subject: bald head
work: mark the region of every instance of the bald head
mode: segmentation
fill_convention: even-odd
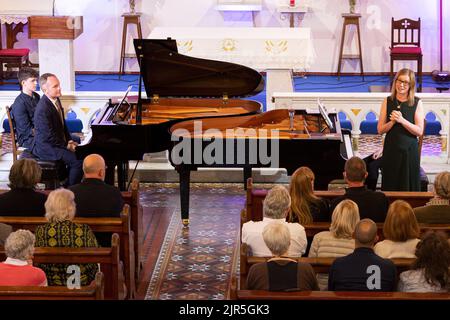
[[[83,171],[86,179],[87,178],[91,178],[103,180],[105,179],[105,162],[103,158],[99,155],[97,154],[91,154],[86,157],[83,162]]]
[[[354,235],[355,240],[356,244],[356,247],[373,247],[377,239],[377,225],[373,220],[369,219],[361,219],[357,224],[355,228]]]

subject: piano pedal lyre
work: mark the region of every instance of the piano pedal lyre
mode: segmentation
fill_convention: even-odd
[[[189,225],[189,219],[182,219],[182,223],[184,227],[188,227]]]
[[[153,94],[151,101],[152,101],[152,104],[159,104],[159,95],[157,94]]]

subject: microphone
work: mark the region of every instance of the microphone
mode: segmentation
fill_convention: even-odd
[[[55,1],[57,0],[53,0],[52,7],[52,16],[55,16]]]

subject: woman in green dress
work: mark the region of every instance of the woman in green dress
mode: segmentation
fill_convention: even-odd
[[[424,128],[424,114],[421,100],[415,96],[415,76],[413,71],[409,69],[402,69],[396,74],[392,86],[391,95],[384,100],[381,109],[377,128],[380,135],[386,133],[384,142],[382,162],[382,185],[381,189],[387,191],[420,191],[420,166],[418,146],[418,137],[422,135]]]

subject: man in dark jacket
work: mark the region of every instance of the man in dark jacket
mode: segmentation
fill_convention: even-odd
[[[81,160],[78,160],[75,154],[75,149],[78,143],[73,140],[67,128],[64,117],[64,112],[59,98],[61,95],[61,89],[59,80],[54,74],[46,73],[40,77],[40,85],[44,93],[38,104],[34,115],[35,135],[35,144],[33,150],[33,154],[41,160],[46,160],[55,161],[60,160],[64,162],[69,169],[68,186],[73,185],[80,182],[82,177]]]
[[[353,157],[346,161],[345,168],[344,177],[348,185],[344,195],[336,198],[331,203],[331,212],[343,200],[348,199],[352,200],[358,205],[360,217],[361,219],[368,218],[376,222],[384,222],[387,212],[390,203],[384,193],[368,190],[364,183],[367,176],[368,175],[365,162],[361,159],[357,157]]]
[[[109,185],[104,182],[106,168],[104,159],[99,154],[91,154],[84,159],[83,164],[84,179],[80,184],[74,185],[68,188],[75,193],[76,212],[76,216],[81,217],[119,217],[124,205],[124,202],[121,193],[116,187]]]
[[[38,74],[34,69],[28,68],[21,68],[18,73],[18,78],[21,88],[21,93],[16,98],[14,102],[11,106],[11,113],[15,123],[15,127],[18,146],[25,148],[31,152],[34,144],[34,120],[33,120],[36,107],[40,99],[39,94],[35,92],[37,85]]]
[[[396,267],[392,261],[388,259],[384,259],[374,253],[373,248],[378,239],[377,232],[377,227],[374,221],[368,219],[364,219],[359,221],[355,228],[353,237],[355,238],[355,248],[354,252],[344,257],[337,258],[332,265],[329,271],[328,290],[333,291],[396,291],[397,274]]]

